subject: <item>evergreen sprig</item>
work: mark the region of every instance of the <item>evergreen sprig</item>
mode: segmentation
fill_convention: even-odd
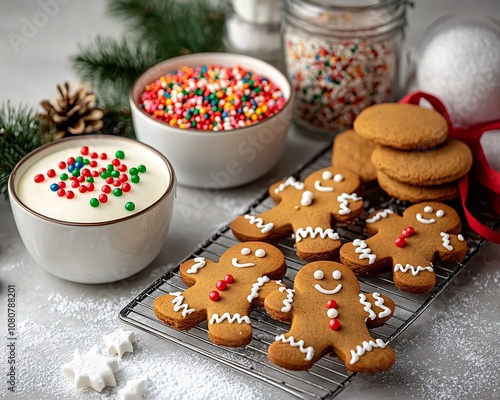
[[[144,45],[138,45],[125,38],[119,40],[112,38],[105,38],[98,36],[94,41],[86,45],[80,46],[80,53],[71,59],[73,67],[82,79],[90,84],[93,92],[97,95],[100,104],[113,111],[125,110],[129,109],[128,100],[129,91],[135,79],[146,69],[153,65],[159,60],[154,48]]]
[[[7,198],[8,196],[8,182],[9,176],[15,165],[27,154],[38,147],[42,144],[41,133],[41,125],[39,121],[36,117],[35,111],[26,106],[20,106],[17,108],[8,103],[0,106],[0,194]]]

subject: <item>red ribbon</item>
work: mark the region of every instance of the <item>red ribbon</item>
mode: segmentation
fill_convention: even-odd
[[[437,111],[446,119],[449,129],[449,136],[462,141],[468,145],[471,150],[473,157],[473,167],[470,173],[474,180],[478,182],[491,191],[492,203],[493,210],[500,215],[500,173],[496,171],[489,165],[480,142],[481,137],[485,132],[497,129],[500,129],[500,121],[475,124],[466,128],[454,127],[452,123],[447,110],[443,103],[436,97],[427,93],[418,91],[409,94],[400,100],[400,103],[414,104],[419,106],[421,98],[427,100],[432,106]],[[500,234],[489,228],[476,219],[468,209],[466,205],[468,190],[468,178],[466,174],[458,183],[461,201],[468,224],[474,231],[486,239],[500,245]]]

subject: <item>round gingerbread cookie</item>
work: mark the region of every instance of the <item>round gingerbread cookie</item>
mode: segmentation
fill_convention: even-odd
[[[436,111],[409,104],[386,103],[372,106],[367,108],[361,112],[354,122],[354,130],[360,135],[366,139],[374,141],[375,143],[402,150],[419,150],[429,148],[438,145],[446,140],[448,132],[448,126],[446,120]]]
[[[334,140],[332,158],[332,165],[335,167],[341,167],[349,169],[359,175],[363,182],[371,182],[376,180],[376,169],[371,160],[371,156],[372,152],[375,147],[375,143],[362,137],[353,130],[348,130],[336,135]]]
[[[401,200],[408,201],[415,203],[427,200],[433,200],[437,201],[450,200],[459,197],[459,192],[458,185],[454,183],[445,184],[437,186],[427,187],[411,185],[394,180],[384,173],[378,170],[377,174],[378,182],[381,188],[390,195]]]
[[[454,139],[449,138],[445,143],[432,150],[426,151],[400,151],[384,146],[377,146],[372,154],[372,161],[376,168],[395,180],[417,186],[434,186],[452,182],[467,174],[472,166],[472,155],[468,146],[462,142]]]

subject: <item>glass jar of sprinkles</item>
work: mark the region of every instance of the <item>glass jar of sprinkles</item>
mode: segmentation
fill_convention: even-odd
[[[364,108],[377,103],[392,101],[398,85],[400,55],[406,21],[406,12],[407,0],[285,0],[282,28],[286,69],[295,91],[294,114],[295,122],[309,130],[332,133],[351,127],[355,118]]]

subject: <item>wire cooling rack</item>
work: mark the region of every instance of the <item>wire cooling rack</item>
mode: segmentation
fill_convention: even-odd
[[[186,287],[180,277],[178,265],[154,282],[127,305],[120,313],[121,320],[147,332],[178,344],[250,376],[274,386],[299,399],[331,399],[350,383],[357,373],[347,373],[343,363],[333,357],[325,356],[308,371],[288,371],[269,362],[267,358],[267,349],[276,336],[287,331],[289,327],[272,319],[262,310],[254,310],[251,315],[252,325],[254,334],[252,342],[243,348],[228,348],[215,345],[208,340],[206,322],[186,332],[176,331],[156,319],[153,310],[154,299],[163,294],[182,290]],[[466,238],[469,249],[462,263],[434,263],[434,268],[437,278],[437,284],[431,292],[424,295],[414,295],[398,291],[393,284],[391,272],[369,277],[358,278],[362,292],[378,292],[392,298],[397,305],[393,316],[384,326],[369,330],[374,338],[381,338],[387,342],[391,342],[406,329],[423,313],[436,298],[468,264],[484,243],[484,239],[465,227],[463,233]],[[353,225],[336,227],[343,243],[359,238],[365,238],[363,231],[363,222],[367,214],[377,209],[390,208],[401,213],[406,207],[396,199],[391,199],[376,186],[363,191],[364,213],[361,219]],[[186,258],[203,257],[217,261],[222,253],[238,242],[227,225],[222,228]],[[294,241],[290,238],[275,244],[285,255],[288,268],[284,281],[288,287],[292,287],[295,274],[306,263],[295,255]],[[331,153],[329,146],[291,175],[298,179],[302,179],[314,171],[330,165]],[[474,206],[476,216],[489,227],[497,226],[500,219],[489,212],[486,203],[477,202]],[[260,213],[273,207],[274,203],[265,192],[248,208],[247,213]]]

